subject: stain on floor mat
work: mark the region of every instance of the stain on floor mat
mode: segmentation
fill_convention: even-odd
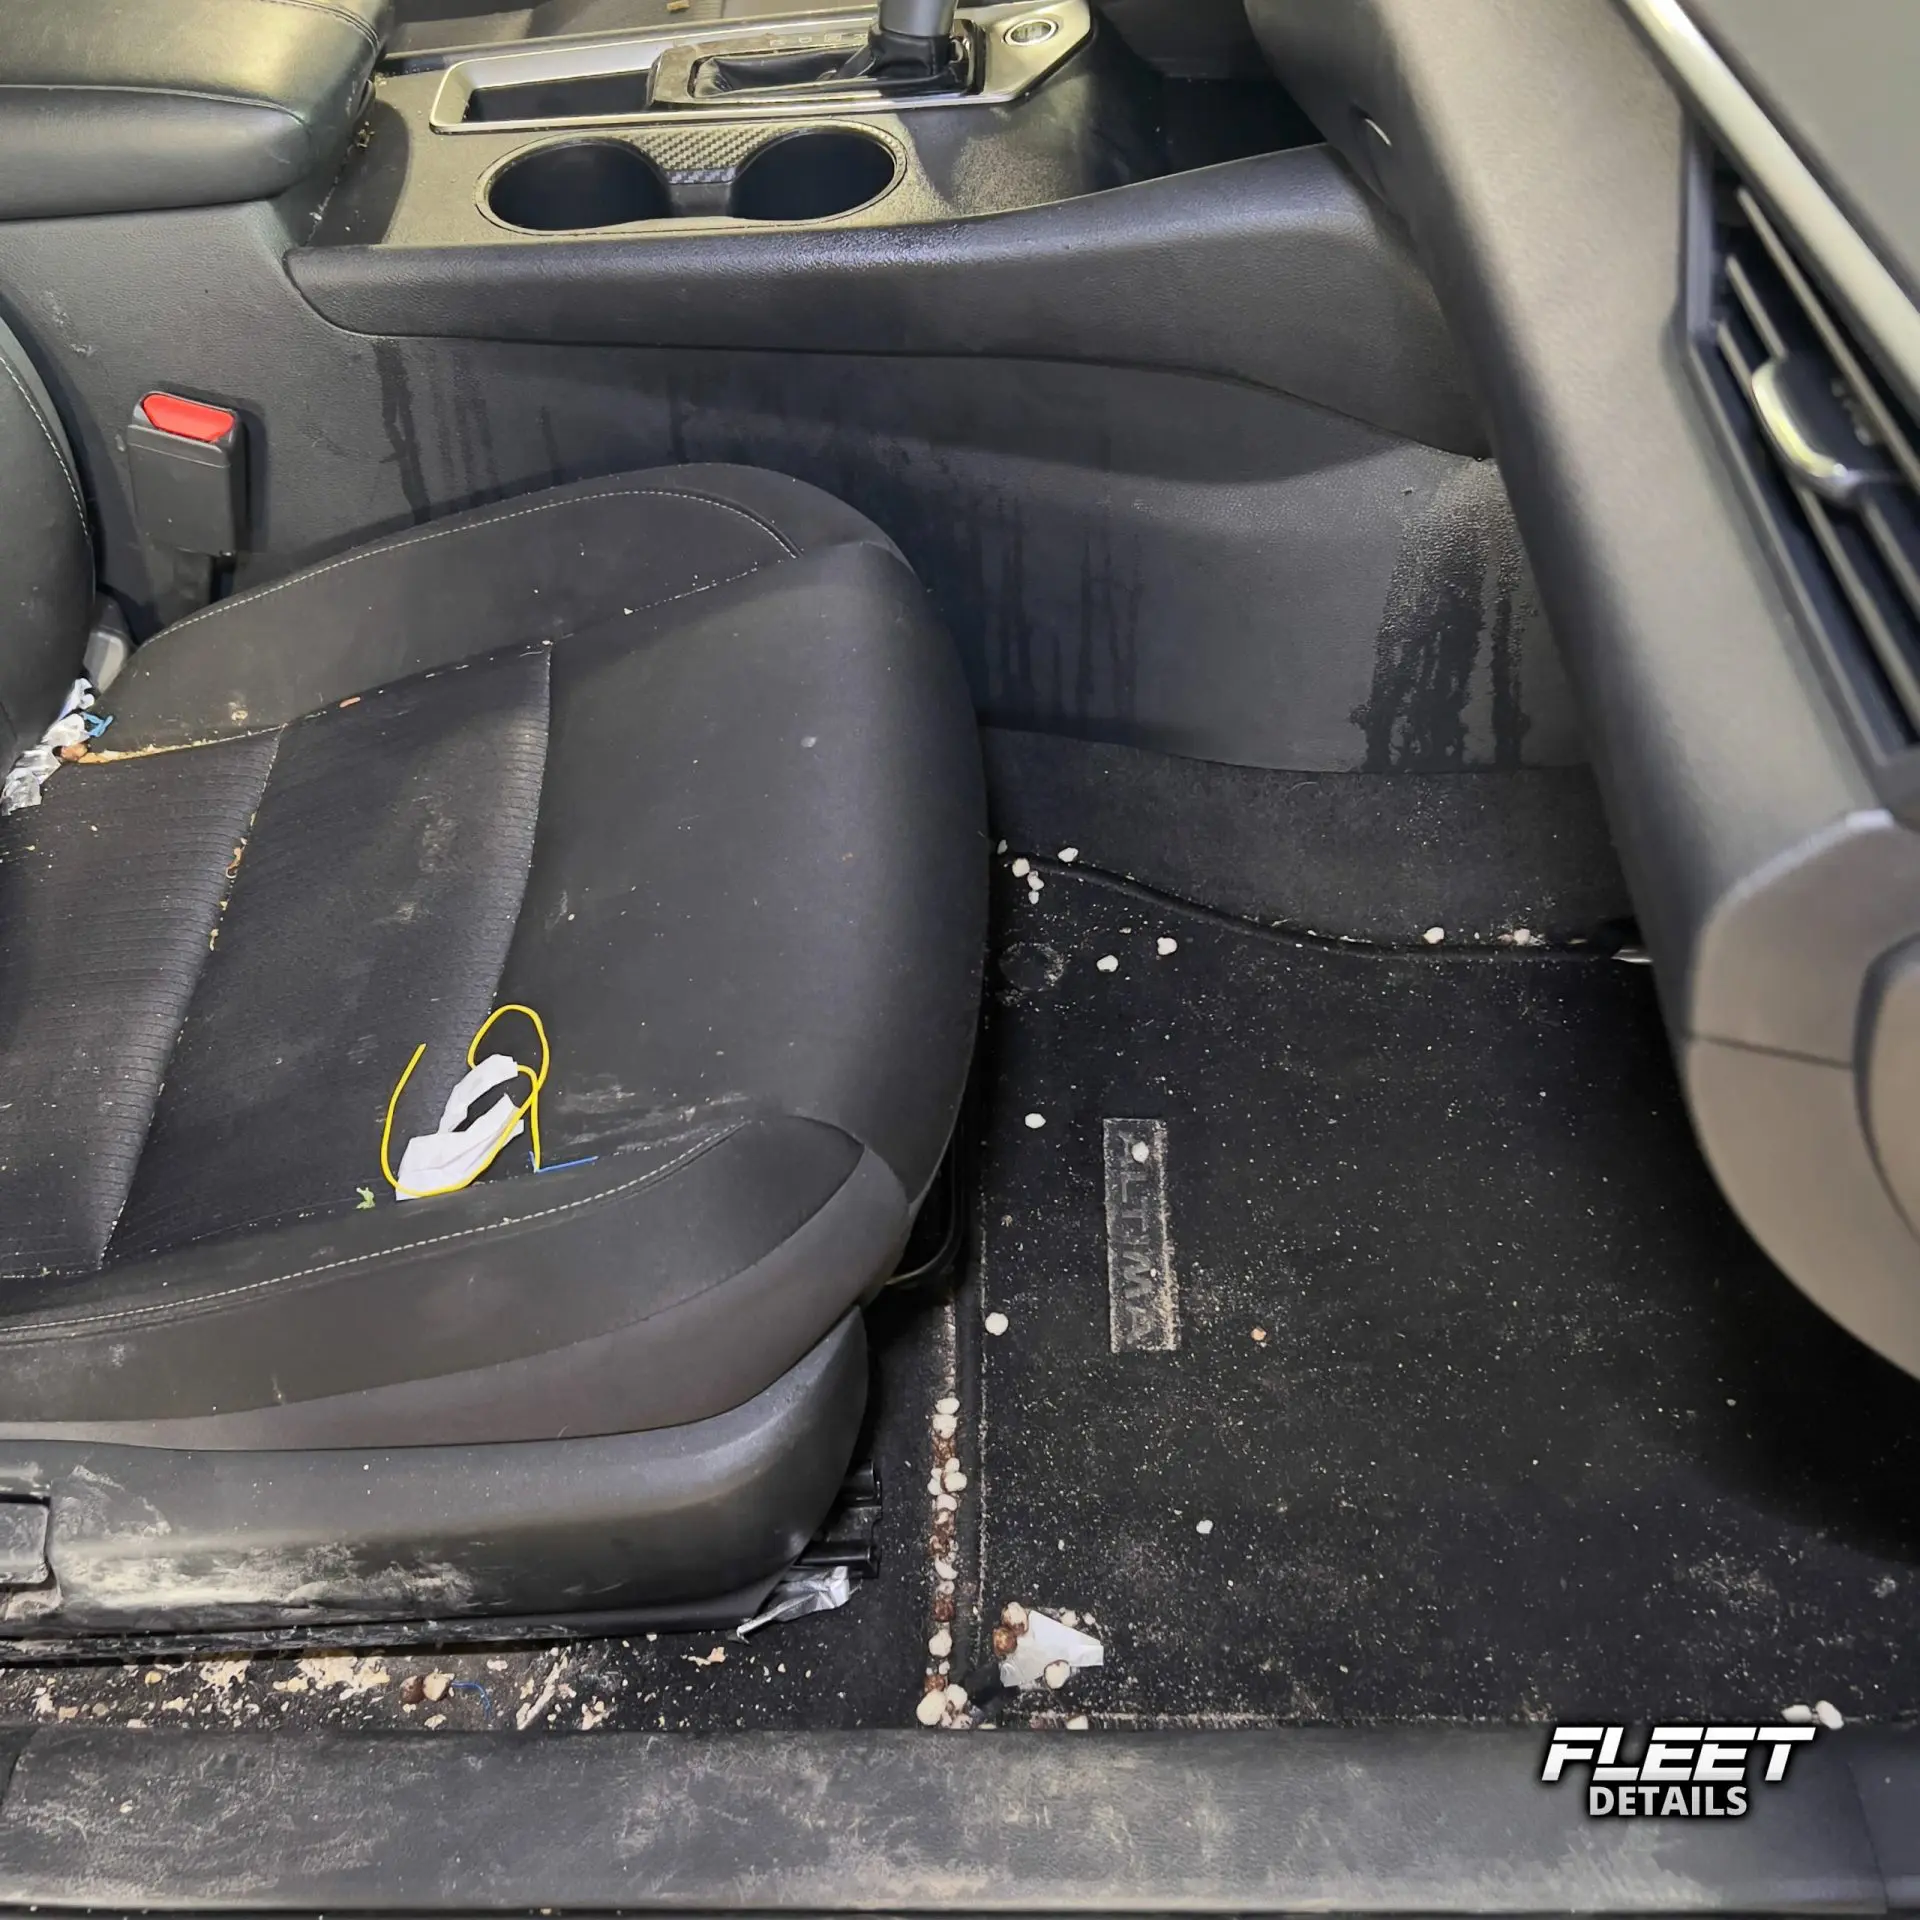
[[[1396,952],[1304,943],[1182,908],[1090,874],[1049,869],[1038,897],[1008,887],[1000,903],[1001,969],[990,1028],[979,1311],[1007,1321],[984,1345],[984,1596],[1088,1615],[1106,1641],[1107,1663],[1052,1704],[1124,1720],[1753,1719],[1818,1696],[1873,1718],[1920,1712],[1920,1386],[1862,1349],[1802,1299],[1745,1237],[1714,1191],[1682,1112],[1647,970],[1565,954]],[[1179,1323],[1172,1351],[1114,1351],[1103,1128],[1112,1120],[1160,1121]]]

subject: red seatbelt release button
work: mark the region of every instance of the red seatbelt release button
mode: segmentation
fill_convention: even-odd
[[[146,394],[139,404],[141,414],[152,427],[174,436],[206,444],[219,443],[234,433],[239,424],[237,416],[231,410],[157,391]]]

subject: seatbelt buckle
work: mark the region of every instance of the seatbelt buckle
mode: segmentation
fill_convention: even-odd
[[[245,425],[236,409],[154,390],[138,402],[127,430],[126,442],[136,517],[142,535],[156,547],[226,561],[244,549],[247,530],[247,451]]]

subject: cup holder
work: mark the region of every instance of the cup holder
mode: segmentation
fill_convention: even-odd
[[[674,211],[667,183],[655,164],[635,147],[612,139],[594,139],[542,146],[512,159],[493,176],[486,189],[486,205],[494,217],[510,227],[533,232],[575,232],[672,217]]]
[[[732,189],[728,212],[744,220],[790,222],[816,220],[850,212],[875,200],[894,183],[898,164],[892,149],[871,135],[847,129],[833,128],[798,131],[781,137],[758,149],[739,174]]]

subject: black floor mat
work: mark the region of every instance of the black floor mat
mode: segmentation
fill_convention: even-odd
[[[1920,1711],[1920,1386],[1871,1356],[1806,1303],[1749,1242],[1718,1198],[1684,1121],[1647,970],[1585,955],[1362,951],[1259,932],[1078,871],[1047,870],[1038,900],[1004,880],[983,1171],[984,1271],[977,1309],[1009,1323],[986,1338],[981,1474],[985,1599],[1073,1609],[1099,1623],[1110,1664],[1058,1697],[1059,1710],[1110,1716],[1339,1722],[1436,1719],[1752,1720],[1818,1697],[1874,1718]],[[1101,1123],[1112,1118],[1162,1120],[1180,1330],[1175,1352],[1111,1352]]]
[[[993,819],[1014,852],[1049,856],[1072,845],[1083,862],[1181,899],[1289,929],[1403,945],[1440,924],[1452,940],[1491,941],[1516,927],[1561,938],[1592,935],[1632,910],[1590,771],[1585,767],[1484,769],[1444,774],[1279,771],[1220,764],[1101,742],[990,727],[983,735]]]

